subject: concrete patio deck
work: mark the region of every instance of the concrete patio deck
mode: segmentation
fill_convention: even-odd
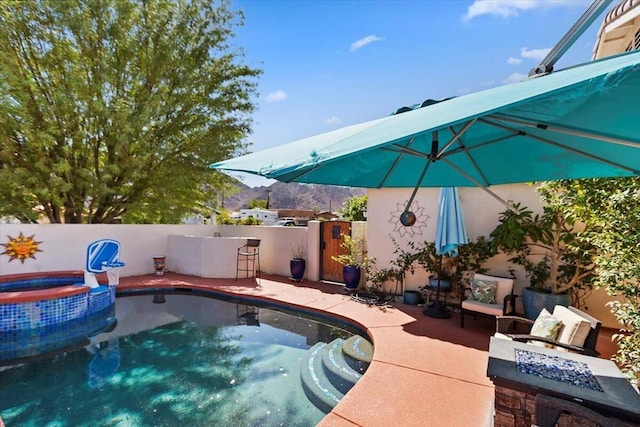
[[[153,275],[121,278],[118,291],[151,288],[175,288],[209,289],[231,295],[248,296],[269,302],[274,302],[317,311],[354,321],[367,331],[374,345],[373,360],[366,374],[327,416],[320,422],[319,426],[444,426],[451,427],[492,426],[494,387],[486,375],[488,357],[489,337],[493,334],[495,325],[490,319],[467,320],[465,329],[460,328],[457,312],[448,319],[437,319],[424,316],[421,307],[392,303],[385,307],[370,306],[352,301],[341,286],[309,281],[294,283],[282,276],[263,276],[258,287],[252,279],[209,279],[168,273],[159,278]],[[603,358],[609,358],[615,351],[615,345],[611,343],[611,330],[603,330],[600,335],[598,346]]]

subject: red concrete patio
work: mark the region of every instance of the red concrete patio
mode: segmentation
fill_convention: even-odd
[[[366,305],[352,301],[341,286],[309,281],[295,283],[282,276],[263,276],[258,287],[252,279],[209,279],[168,273],[159,278],[153,275],[122,278],[117,290],[128,290],[150,288],[177,288],[210,289],[232,295],[243,295],[326,313],[354,321],[367,331],[374,345],[373,361],[364,376],[330,413],[321,421],[320,426],[487,426],[492,425],[494,387],[486,375],[488,359],[489,338],[494,332],[494,322],[483,317],[474,322],[470,317],[465,323],[466,329],[459,328],[459,316],[455,312],[450,319],[437,319],[424,316],[421,307],[392,303],[384,307]],[[612,329],[600,332],[598,348],[603,358],[610,358],[616,349],[611,340]]]

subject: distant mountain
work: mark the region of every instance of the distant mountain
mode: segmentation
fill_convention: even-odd
[[[337,211],[341,209],[345,200],[350,197],[357,196],[362,196],[366,194],[366,189],[325,185],[313,184],[283,183],[277,182],[269,186],[263,186],[251,188],[241,183],[237,184],[242,188],[241,192],[229,197],[224,200],[224,208],[231,210],[236,210],[247,208],[249,203],[256,199],[267,199],[268,193],[270,209],[312,209],[316,206],[319,211]]]

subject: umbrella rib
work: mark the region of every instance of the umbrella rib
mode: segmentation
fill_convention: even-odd
[[[452,138],[446,143],[442,149],[438,152],[436,157],[439,158],[446,152],[448,148],[456,142],[477,120],[476,118],[471,120],[464,125],[458,132],[452,132],[453,134]]]
[[[412,144],[415,138],[413,136],[406,145],[405,147],[399,147],[401,149],[399,154],[394,161],[392,166],[389,169],[380,183],[377,188],[381,188],[385,183],[398,164],[404,153],[404,150],[401,148],[407,149],[408,149],[408,146]],[[397,152],[396,150],[388,150],[391,151]]]
[[[391,144],[390,148],[385,146],[379,148],[383,150],[394,152],[402,154],[407,154],[419,157],[425,158],[429,158],[430,154],[426,154],[422,152],[408,148],[408,147]]]
[[[459,145],[459,149],[463,152],[472,164],[475,170],[480,176],[484,182],[487,187],[489,183],[485,175],[479,167],[477,163],[459,136],[457,139]],[[451,134],[455,133],[455,129],[452,127],[450,127]]]
[[[557,125],[552,125],[539,122],[533,122],[515,117],[498,114],[488,116],[499,120],[509,122],[539,129],[581,137],[584,137],[626,146],[634,148],[640,148],[640,143],[629,139],[617,138],[599,134],[592,132],[581,131]]]
[[[503,199],[480,182],[467,173],[452,162],[446,158],[442,158],[442,160],[447,163],[450,167],[463,176],[472,182],[478,187],[490,195],[495,199],[506,206],[509,209],[514,212],[517,212],[515,208],[507,201]]]
[[[380,147],[380,150],[388,151],[396,153],[408,154],[414,156],[424,158],[430,158],[430,153],[426,153],[393,144],[389,146],[384,146]],[[513,131],[513,134],[496,138],[492,140],[479,143],[470,147],[464,147],[464,150],[469,151],[509,139],[518,136],[518,131]],[[442,157],[450,156],[458,153],[463,150],[462,148],[456,148],[442,154]],[[479,121],[483,121],[480,118]]]
[[[517,130],[505,125],[487,120],[481,120],[485,123],[505,130],[518,132],[519,135],[528,137],[535,140],[552,145],[575,154],[583,156],[599,162],[605,164],[630,172],[635,175],[640,174],[640,171],[595,155],[581,150],[576,149],[554,141],[521,130]]]
[[[416,195],[418,190],[420,187],[429,167],[432,162],[432,158],[429,158],[422,171],[415,187],[409,199],[405,208],[405,212],[409,212],[408,211]]]
[[[461,144],[461,146],[450,150],[442,154],[442,157],[447,157],[458,154],[462,151],[466,151],[470,152],[479,148],[498,143],[512,138],[519,136],[520,131],[509,129],[513,132],[511,134],[503,136],[477,143],[470,147],[465,146]],[[482,119],[478,119],[478,122],[485,123],[483,124],[493,125],[493,123],[485,121]],[[415,155],[418,155],[423,157],[427,157],[424,153],[419,153]]]

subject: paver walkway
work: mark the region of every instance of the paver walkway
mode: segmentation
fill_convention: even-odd
[[[493,385],[486,376],[489,340],[494,330],[494,323],[489,319],[467,320],[465,329],[460,328],[457,313],[448,319],[435,319],[423,315],[422,308],[394,302],[385,307],[370,306],[352,301],[341,286],[309,281],[294,283],[281,276],[263,276],[258,287],[252,279],[207,279],[168,273],[163,277],[143,276],[121,278],[118,290],[177,287],[182,288],[204,288],[235,295],[252,296],[263,300],[316,310],[354,321],[366,330],[374,345],[373,361],[363,377],[321,422],[319,426],[391,426],[468,427],[492,425]],[[606,340],[611,338],[602,333],[598,349],[606,358],[615,350]]]

